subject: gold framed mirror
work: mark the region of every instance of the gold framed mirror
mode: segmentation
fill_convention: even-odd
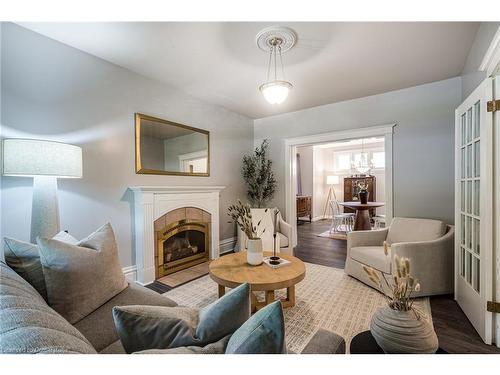
[[[139,113],[135,113],[136,174],[149,174],[191,176],[210,176],[210,138],[209,131],[204,130]]]

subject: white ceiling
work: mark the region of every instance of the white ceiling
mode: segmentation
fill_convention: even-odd
[[[279,23],[294,29],[298,35],[297,45],[283,56],[286,78],[295,86],[286,102],[280,105],[269,105],[257,89],[266,77],[268,55],[256,47],[254,39],[259,30],[275,23],[187,23],[159,22],[155,23],[108,22],[104,23],[20,23],[25,27],[148,77],[162,81],[206,102],[217,104],[252,118],[258,118],[344,100],[366,96],[454,77],[460,75],[480,23],[338,23]]]

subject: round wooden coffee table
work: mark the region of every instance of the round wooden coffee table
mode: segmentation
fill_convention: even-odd
[[[352,209],[356,211],[354,228],[353,229],[354,231],[367,230],[371,230],[370,218],[369,211],[371,208],[375,208],[384,206],[386,204],[383,202],[368,202],[365,204],[363,204],[359,202],[337,202],[341,205]]]
[[[279,254],[279,256],[291,262],[291,263],[280,268],[274,269],[263,263],[258,266],[249,265],[246,261],[247,254],[245,250],[237,253],[225,255],[211,262],[209,266],[209,272],[210,276],[218,285],[218,290],[219,298],[225,294],[225,287],[234,288],[244,283],[249,283],[252,291],[251,295],[252,299],[252,310],[255,311],[267,305],[275,300],[275,291],[281,289],[287,288],[287,297],[281,300],[284,308],[294,306],[295,302],[295,285],[304,279],[305,275],[305,265],[301,260],[291,255]],[[259,302],[253,292],[258,291],[265,291],[265,302]],[[264,252],[264,256],[271,256],[272,252]]]

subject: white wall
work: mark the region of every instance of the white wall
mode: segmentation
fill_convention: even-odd
[[[454,110],[461,101],[461,79],[459,77],[446,80],[358,99],[341,102],[255,120],[254,125],[255,144],[266,138],[270,139],[270,157],[273,159],[279,184],[279,191],[273,203],[284,210],[285,204],[284,186],[285,158],[283,133],[288,137],[292,137],[394,123],[398,124],[394,129],[393,148],[394,212],[396,216],[422,217],[443,219],[451,224],[454,220]]]
[[[83,179],[59,180],[59,198],[62,228],[79,237],[85,236],[105,222],[111,222],[116,232],[122,266],[129,266],[135,263],[132,251],[133,231],[131,216],[133,212],[132,195],[126,188],[131,185],[227,185],[221,195],[221,240],[234,236],[234,226],[226,222],[227,206],[238,198],[245,198],[245,191],[240,173],[243,154],[251,151],[253,146],[253,127],[250,119],[222,108],[199,101],[177,90],[15,25],[7,22],[2,29],[2,109],[3,137],[27,137],[49,139],[78,144],[83,148]],[[208,130],[211,136],[211,177],[135,175],[134,156],[134,112],[139,112]],[[32,188],[32,179],[5,177],[2,181],[2,235],[29,240]]]
[[[324,150],[320,148],[313,147],[313,185],[312,208],[312,215],[315,220],[319,219],[323,217],[324,210],[324,206],[326,201],[326,196],[328,192],[328,188],[326,185],[326,179],[324,171],[326,170],[326,166],[327,162],[325,156]]]
[[[297,148],[297,152],[300,156],[300,160],[302,191],[302,195],[307,196],[313,196],[313,150],[312,146],[306,146]]]
[[[478,70],[485,54],[497,30],[500,26],[500,22],[482,22],[478,30],[474,41],[469,53],[464,67],[462,73],[462,98],[465,99],[486,77],[486,72],[482,72]]]

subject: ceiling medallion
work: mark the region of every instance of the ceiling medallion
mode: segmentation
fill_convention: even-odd
[[[266,82],[260,85],[259,89],[262,93],[265,99],[271,104],[282,104],[286,99],[290,89],[294,86],[289,82],[285,80],[284,69],[282,58],[282,54],[291,49],[296,43],[297,39],[297,35],[291,28],[274,26],[263,29],[256,35],[256,43],[259,48],[269,54],[269,57]],[[281,67],[280,73],[278,69],[278,62]]]

